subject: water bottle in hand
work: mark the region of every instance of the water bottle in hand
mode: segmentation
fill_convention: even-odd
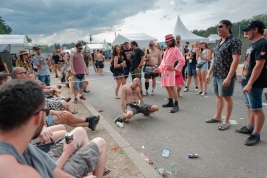
[[[168,147],[167,147],[163,150],[162,155],[162,156],[167,158],[168,156],[169,158],[169,152],[170,154]]]

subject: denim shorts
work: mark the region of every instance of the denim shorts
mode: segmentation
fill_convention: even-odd
[[[50,75],[48,75],[42,76],[38,75],[38,78],[40,81],[48,86],[50,86]]]
[[[208,68],[208,62],[207,62],[200,68],[196,68],[196,70],[201,70],[206,71],[210,70]]]
[[[187,68],[187,75],[190,76],[197,76],[196,69],[196,64],[192,64],[188,63]]]
[[[46,117],[46,121],[47,127],[55,125],[54,118],[54,116],[50,114]]]
[[[247,93],[243,94],[244,98],[245,105],[250,106],[250,110],[262,110],[262,98],[263,88],[251,88],[250,93]],[[242,85],[242,91],[245,86]]]
[[[80,90],[78,89],[83,89],[85,85],[85,74],[82,79],[78,79],[75,75],[74,78],[74,83],[73,87],[75,91]]]
[[[213,77],[212,85],[213,89],[213,91],[216,95],[217,94],[222,97],[232,96],[233,94],[234,89],[235,85],[236,77],[234,77],[232,78],[229,86],[222,86],[222,84],[225,79],[223,78],[221,78]]]

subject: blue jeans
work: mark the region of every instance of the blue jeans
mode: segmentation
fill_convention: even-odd
[[[54,116],[50,114],[46,117],[46,121],[47,127],[55,125],[54,118]]]
[[[229,86],[222,86],[222,84],[225,79],[224,78],[220,78],[214,77],[213,78],[212,84],[213,90],[214,93],[220,95],[218,96],[225,97],[232,96],[233,94],[234,89],[235,85],[236,77],[232,77],[231,81]]]
[[[74,78],[74,83],[73,87],[75,91],[80,90],[78,89],[83,89],[85,84],[85,74],[82,79],[78,79],[75,75]]]
[[[197,76],[196,69],[196,64],[192,64],[188,63],[187,66],[187,75],[190,76]]]
[[[40,81],[48,86],[50,86],[50,75],[48,75],[42,76],[38,75],[38,78]]]
[[[251,89],[250,93],[247,93],[243,94],[244,98],[245,105],[249,105],[250,106],[250,110],[262,110],[262,98],[263,88],[251,88]],[[245,86],[242,85],[242,90]]]

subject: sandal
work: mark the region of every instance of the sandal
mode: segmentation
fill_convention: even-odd
[[[115,95],[115,99],[122,99],[120,97],[116,96]]]
[[[218,131],[219,130],[223,131],[229,129],[230,127],[230,125],[222,124],[218,127]]]
[[[103,174],[103,176],[105,176],[111,172],[112,171],[108,168],[105,168],[105,170]]]
[[[72,113],[73,114],[77,114],[79,112],[74,110]]]
[[[211,119],[206,120],[206,123],[212,123],[223,122],[221,120],[217,120],[213,118],[209,118]]]

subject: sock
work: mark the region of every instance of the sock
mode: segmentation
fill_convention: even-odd
[[[79,94],[79,98],[80,97],[84,94]]]
[[[178,106],[178,101],[175,101],[174,105],[177,106]]]
[[[260,136],[260,133],[254,132],[251,134],[254,135],[258,137]]]
[[[247,127],[248,130],[253,131],[254,129],[254,125],[252,125],[248,124]]]
[[[195,87],[195,89],[198,89],[198,87]]]
[[[148,90],[149,86],[149,82],[145,82],[145,89]]]
[[[189,87],[185,86],[185,90],[186,89]]]
[[[155,88],[152,88],[152,90],[153,92]]]

